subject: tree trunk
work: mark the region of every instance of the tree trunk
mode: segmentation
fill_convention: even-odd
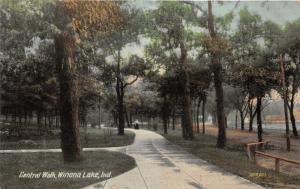
[[[163,118],[163,124],[164,134],[168,134],[167,121],[167,119],[165,118]]]
[[[293,134],[296,138],[297,137],[299,136],[296,125],[296,122],[293,110],[294,108],[291,107],[289,110],[291,123],[292,125]]]
[[[74,39],[66,33],[63,33],[56,36],[55,40],[56,60],[58,72],[58,76],[60,87],[60,108],[61,116],[60,114],[61,124],[61,144],[64,160],[65,161],[78,161],[82,159],[82,151],[81,146],[79,129],[78,110],[79,101],[78,96],[76,76],[76,68],[74,64],[73,54],[74,48]]]
[[[175,121],[176,117],[175,116],[175,110],[173,110],[172,115],[172,130],[175,130]]]
[[[296,122],[294,114],[294,101],[295,95],[297,91],[296,80],[296,75],[294,75],[293,78],[292,92],[292,96],[290,100],[290,104],[289,108],[290,118],[292,126],[293,134],[296,137],[300,136],[298,134],[298,133],[296,125]]]
[[[199,97],[198,100],[196,114],[197,129],[197,133],[199,134],[200,132],[199,117],[200,109],[201,101],[201,97]]]
[[[220,148],[224,148],[226,145],[226,126],[225,122],[224,103],[223,91],[222,80],[222,66],[220,62],[219,57],[217,53],[212,51],[211,54],[211,61],[212,59],[211,65],[213,69],[214,79],[214,83],[216,96],[216,100],[217,108],[216,107],[217,114],[218,128],[218,132],[217,147]],[[214,29],[214,20],[212,10],[212,2],[209,0],[208,3],[208,28],[210,35],[212,41],[216,39],[216,35]]]
[[[263,131],[262,126],[261,111],[261,109],[262,97],[257,97],[257,105],[256,109],[257,113],[257,127],[258,141],[261,142],[262,142],[263,139],[262,136]]]
[[[183,95],[183,121],[184,121],[183,125],[186,131],[185,135],[185,139],[187,139],[192,140],[194,137],[193,129],[192,116],[192,110],[191,112],[192,106],[191,102],[190,83],[190,73],[188,69],[187,60],[187,50],[186,50],[183,42],[181,42],[180,45],[181,54],[180,59],[180,64],[183,68],[184,78],[183,79],[184,83],[183,88],[184,88]]]
[[[251,99],[248,100],[249,117],[249,132],[252,132],[253,130],[253,121],[257,113],[257,112],[256,108],[253,113],[253,100]]]
[[[285,81],[285,71],[283,63],[283,58],[281,53],[280,58],[280,62],[281,78],[283,91],[284,105],[285,120],[286,126],[286,139],[287,151],[290,151],[290,137],[289,126],[288,109],[287,110],[288,102],[288,96],[287,89],[288,91]]]
[[[204,136],[205,132],[205,109],[206,101],[206,97],[204,94],[203,98],[202,107],[202,133]]]
[[[98,117],[99,115],[98,125],[99,123],[99,128],[101,128],[101,97],[100,95],[98,101],[99,99],[98,112],[99,110],[99,114]]]
[[[124,117],[124,109],[123,94],[124,96],[123,91],[123,89],[120,89],[118,96],[117,94],[118,98],[118,135],[124,135],[125,120]]]
[[[244,130],[244,115],[242,110],[239,110],[240,114],[241,126],[241,130]]]
[[[183,112],[182,115],[180,116],[181,118],[181,122],[182,132],[182,136],[184,139],[188,136],[187,135],[186,133],[187,133],[184,123],[185,122]]]
[[[168,117],[167,97],[165,96],[164,95],[163,101],[162,114],[163,126],[164,134],[168,134],[168,119],[169,115]]]
[[[122,82],[120,76],[121,78],[120,69],[120,57],[121,59],[120,51],[122,50],[118,50],[117,70],[117,80],[116,89],[118,104],[118,135],[124,135],[125,120],[124,117],[124,101],[123,103],[124,97],[124,90]]]

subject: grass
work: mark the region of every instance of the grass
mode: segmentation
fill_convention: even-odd
[[[193,141],[184,140],[181,135],[181,131],[172,131],[170,130],[168,135],[163,135],[161,131],[156,131],[162,135],[171,142],[180,146],[187,151],[197,156],[198,157],[218,166],[229,172],[233,173],[249,180],[256,183],[266,187],[279,188],[285,188],[283,189],[292,188],[299,188],[300,184],[300,178],[290,176],[280,173],[279,174],[272,170],[260,167],[249,161],[248,159],[243,145],[234,141],[228,140],[227,143],[227,147],[223,149],[216,148],[216,137],[208,135],[196,135]]]
[[[57,178],[60,171],[61,172],[75,172],[81,174],[91,172],[107,173],[111,172],[111,176],[113,177],[125,172],[135,167],[135,160],[131,157],[117,152],[99,151],[93,152],[84,152],[84,160],[80,162],[70,163],[65,163],[63,162],[61,153],[29,153],[7,154],[0,154],[0,188],[5,189],[42,189],[40,188],[55,189],[61,188],[66,189],[75,189],[99,182],[108,178],[101,177],[99,178],[83,178],[83,175],[79,178]],[[23,171],[27,173],[54,172],[56,178],[20,178],[19,179],[19,174]]]
[[[104,128],[100,129],[92,128],[88,128],[87,130],[81,129],[81,140],[83,147],[87,148],[88,147],[114,147],[128,145],[133,143],[135,137],[134,133],[129,131],[125,131],[125,135],[121,136],[117,135],[117,131],[115,130]],[[56,148],[60,148],[60,137],[59,130],[52,130],[49,134],[38,136],[34,135],[24,138],[13,137],[9,138],[1,138],[0,145],[0,149],[4,150],[7,149],[39,149]],[[33,143],[23,143],[24,139],[28,140],[29,139],[35,142]]]

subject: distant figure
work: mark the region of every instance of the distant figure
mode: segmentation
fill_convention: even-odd
[[[139,129],[139,124],[137,122],[134,127],[135,129]]]
[[[137,119],[134,123],[134,129],[139,129],[139,121]]]

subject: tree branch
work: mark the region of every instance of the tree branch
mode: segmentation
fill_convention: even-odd
[[[135,82],[136,82],[139,76],[136,76],[136,78],[130,82],[129,83],[125,83],[125,85],[123,85],[123,89],[130,85],[131,85]]]
[[[206,12],[201,6],[191,1],[181,1],[182,3],[190,5],[193,7],[197,8],[199,10],[204,13],[205,12]]]

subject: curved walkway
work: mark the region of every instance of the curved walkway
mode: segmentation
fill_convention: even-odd
[[[206,188],[211,189],[262,189],[264,188],[238,176],[227,172],[195,156],[186,152],[179,147],[170,143],[160,135],[151,131],[129,129],[136,134],[134,143],[126,148],[126,153],[136,159],[137,167],[123,174],[105,181],[85,187],[84,189],[136,189],[202,189]]]

